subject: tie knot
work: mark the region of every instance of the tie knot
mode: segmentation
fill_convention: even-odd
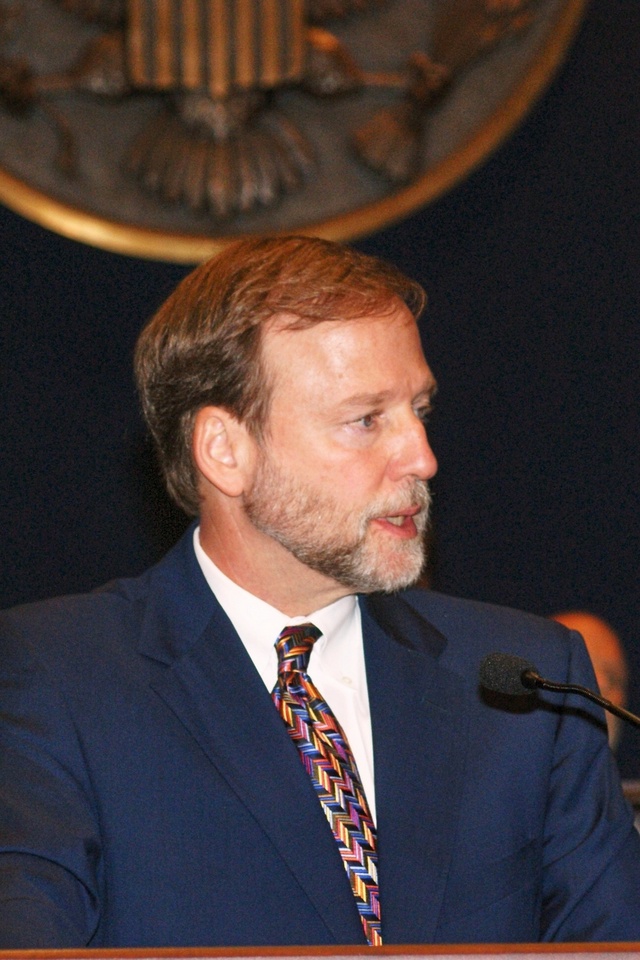
[[[278,671],[280,675],[295,672],[305,673],[307,670],[311,651],[314,643],[323,634],[313,623],[304,623],[298,625],[285,627],[281,632],[275,644],[278,657]]]

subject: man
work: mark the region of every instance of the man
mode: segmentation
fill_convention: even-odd
[[[436,384],[423,355],[416,321],[423,304],[422,290],[391,267],[321,239],[283,238],[242,241],[191,273],[139,338],[136,365],[143,405],[171,495],[198,520],[166,558],[139,579],[119,581],[89,596],[66,598],[8,612],[0,620],[0,697],[3,776],[0,785],[0,943],[6,947],[346,944],[640,939],[640,841],[621,795],[598,709],[555,695],[516,699],[480,691],[478,664],[493,649],[528,656],[546,676],[590,685],[594,677],[581,639],[555,623],[410,587],[421,572],[430,480],[437,467],[423,428]]]
[[[579,633],[585,642],[594,670],[599,690],[603,697],[619,707],[626,707],[627,701],[628,673],[626,658],[620,638],[610,625],[600,617],[585,611],[566,611],[552,615],[552,619]],[[616,750],[620,737],[622,720],[608,711],[606,715],[609,743],[612,749]]]

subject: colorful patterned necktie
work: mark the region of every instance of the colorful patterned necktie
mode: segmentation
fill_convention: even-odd
[[[271,695],[299,751],[303,763],[310,777],[336,839],[351,886],[368,943],[372,946],[382,945],[377,874],[376,829],[371,817],[356,765],[345,735],[331,710],[309,678],[307,671],[312,645],[322,633],[312,623],[284,628],[276,642],[278,658],[278,680]]]

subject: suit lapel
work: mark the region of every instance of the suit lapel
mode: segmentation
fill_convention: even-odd
[[[193,553],[190,530],[167,558],[152,571],[141,631],[140,653],[166,666],[151,686],[189,732],[236,795],[258,821],[338,944],[364,943],[362,929],[342,863],[314,790],[268,694],[239,638],[208,587]],[[376,798],[380,853],[380,885],[385,943],[417,943],[433,941],[456,827],[467,739],[465,704],[458,679],[437,662],[446,640],[401,598],[376,596],[363,601],[363,629],[375,758]]]
[[[365,943],[362,928],[342,862],[324,815],[305,770],[266,689],[237,634],[207,586],[196,560],[182,556],[183,577],[172,571],[172,610],[148,616],[141,652],[169,666],[151,686],[191,734],[224,780],[263,828],[337,943]],[[190,604],[190,613],[185,615],[185,601]],[[189,619],[196,633],[186,627]]]
[[[363,628],[373,732],[379,855],[379,871],[384,940],[387,944],[433,942],[456,830],[468,737],[464,695],[458,678],[439,665],[438,658],[447,641],[401,598],[374,596],[363,603]]]

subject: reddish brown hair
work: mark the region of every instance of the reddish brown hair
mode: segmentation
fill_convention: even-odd
[[[390,264],[330,241],[304,237],[242,239],[196,269],[184,279],[143,330],[136,347],[135,368],[144,414],[156,444],[169,493],[189,515],[199,511],[198,478],[191,451],[194,420],[198,410],[207,405],[222,406],[247,425],[256,437],[264,435],[271,389],[261,359],[261,337],[267,323],[276,315],[290,314],[293,326],[305,326],[330,320],[354,319],[380,314],[391,308],[396,298],[404,302],[417,320],[426,300],[423,289]]]

